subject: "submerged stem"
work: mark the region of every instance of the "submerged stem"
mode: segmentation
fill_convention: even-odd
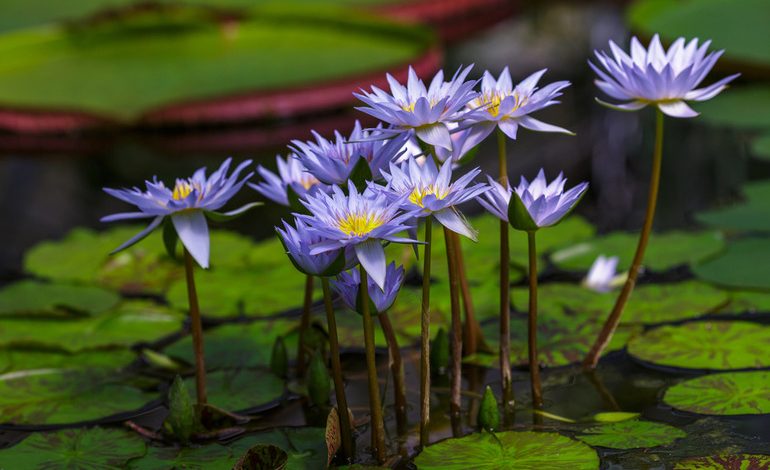
[[[310,324],[312,300],[314,280],[312,275],[307,275],[305,284],[303,308],[300,321],[299,337],[297,355],[297,376],[300,377],[304,376],[306,365],[306,334]]]
[[[408,422],[407,417],[406,384],[405,386],[403,365],[397,338],[389,317],[385,311],[377,315],[387,342],[390,359],[390,366],[393,379],[394,400],[398,434],[403,434],[406,430]]]
[[[425,227],[423,259],[422,297],[421,312],[421,346],[420,369],[420,446],[424,447],[428,446],[429,436],[430,408],[430,287],[431,265],[432,223],[432,218],[425,218]]]
[[[514,397],[512,385],[512,378],[510,360],[510,259],[509,236],[509,225],[507,221],[500,220],[500,274],[499,278],[500,336],[499,354],[502,390],[502,399],[505,417],[507,418],[511,412],[514,404]],[[500,173],[499,180],[502,185],[508,186],[506,146],[506,135],[498,128],[497,134],[499,169]]]
[[[323,290],[324,302],[327,320],[331,360],[336,401],[337,403],[343,452],[345,457],[349,459],[353,457],[354,451],[352,436],[352,429],[342,375],[336,321],[328,278],[322,276],[321,281]]]
[[[625,306],[634,288],[652,228],[655,212],[660,180],[662,162],[663,126],[664,118],[661,110],[656,111],[656,130],[651,178],[649,187],[646,213],[644,223],[633,260],[625,283],[612,310],[589,353],[584,360],[583,365],[584,369],[588,370],[596,368],[600,356],[610,342],[619,322]]]
[[[380,395],[376,364],[376,355],[374,337],[374,327],[369,305],[368,283],[367,274],[363,266],[364,265],[360,265],[360,295],[363,320],[365,345],[368,380],[372,446],[376,457],[379,463],[383,463],[385,459],[384,423],[380,399]]]
[[[541,384],[540,379],[537,343],[537,290],[538,286],[537,279],[537,261],[535,231],[528,232],[529,276],[529,304],[528,327],[528,353],[533,407],[538,408],[542,407],[543,403]]]
[[[462,354],[462,321],[460,313],[457,253],[458,244],[453,232],[444,226],[444,232],[446,247],[448,270],[451,312],[451,373],[450,396],[450,412],[453,419],[457,419],[461,411]]]
[[[206,382],[206,374],[204,358],[203,336],[201,319],[194,277],[194,262],[192,257],[188,251],[184,249],[186,283],[187,287],[193,345],[195,360],[197,405],[204,405],[207,403]]]

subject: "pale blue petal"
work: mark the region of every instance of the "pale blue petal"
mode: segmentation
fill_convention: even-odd
[[[370,239],[362,243],[355,245],[355,250],[358,260],[365,270],[375,283],[383,291],[385,287],[386,269],[386,258],[383,246],[379,241]]]
[[[453,208],[448,208],[434,213],[433,215],[440,224],[454,232],[467,237],[474,241],[477,241],[477,231],[470,226],[466,219]]]
[[[165,216],[158,216],[143,230],[111,252],[113,254],[123,250],[135,244],[143,239],[159,226]]]
[[[438,123],[431,125],[415,128],[415,132],[418,138],[431,145],[441,147],[449,151],[452,151],[452,142],[449,130],[443,123]]]
[[[669,116],[680,118],[689,118],[694,117],[700,115],[691,108],[683,101],[676,101],[674,102],[658,103],[658,108],[665,114]]]
[[[208,227],[206,219],[202,211],[185,211],[173,214],[171,218],[177,233],[184,246],[191,255],[200,266],[206,270],[209,266],[210,243]]]

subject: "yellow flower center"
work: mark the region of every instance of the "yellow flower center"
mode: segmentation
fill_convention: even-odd
[[[402,104],[402,109],[407,112],[413,113],[414,112],[415,102],[403,105]]]
[[[298,182],[306,191],[310,189],[314,186],[320,183],[320,181],[314,177],[310,175],[305,175],[307,176],[302,176],[298,181]]]
[[[500,103],[509,95],[504,95],[497,93],[485,93],[475,100],[475,105],[478,107],[482,107],[493,117],[497,117],[500,112]],[[526,103],[527,100],[519,97],[518,93],[515,92],[511,95],[514,99],[514,105],[511,112],[519,108]]]
[[[440,191],[433,185],[421,188],[419,187],[414,188],[408,199],[412,203],[421,207],[424,207],[423,200],[426,196],[431,195],[435,197],[440,200],[445,198],[448,194],[448,190],[444,190]]]
[[[186,198],[192,192],[194,188],[189,182],[183,181],[178,181],[175,186],[172,195],[173,199],[178,201]]]
[[[362,236],[383,225],[383,221],[378,216],[371,214],[348,214],[345,218],[338,221],[338,229],[351,236]]]

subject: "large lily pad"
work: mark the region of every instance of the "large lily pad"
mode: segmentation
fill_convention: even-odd
[[[63,424],[90,421],[138,409],[156,397],[145,393],[135,387],[120,383],[120,376],[116,376],[112,370],[100,370],[71,371],[56,369],[44,369],[17,373],[11,373],[0,376],[0,414],[3,422],[17,424]]]
[[[701,264],[697,265],[693,268],[695,275],[702,279],[726,287],[742,289],[770,291],[770,263],[763,262],[758,259],[759,254],[770,253],[770,238],[745,238],[729,244],[726,251],[719,256]]]
[[[770,183],[763,181],[747,184],[743,189],[746,202],[728,207],[699,213],[696,217],[699,221],[707,225],[724,229],[737,231],[764,232],[770,231],[770,202]]]
[[[53,348],[73,353],[89,349],[124,346],[129,346],[139,342],[153,342],[182,328],[183,316],[155,303],[137,300],[124,302],[114,309],[97,317],[69,320],[7,319],[0,323],[0,346]]]
[[[675,427],[666,424],[634,419],[596,426],[583,430],[577,438],[590,445],[618,449],[646,448],[671,444],[679,438],[687,436],[685,432]]]
[[[279,447],[288,453],[287,470],[295,470],[325,468],[327,461],[327,451],[324,428],[312,427],[298,427],[296,428],[279,428],[268,431],[247,436],[238,440],[230,445],[233,455],[237,459],[247,452],[249,448],[262,444],[271,444]]]
[[[39,369],[66,369],[89,368],[93,367],[110,368],[117,370],[131,363],[136,357],[134,353],[126,349],[90,350],[77,353],[67,353],[62,351],[25,349],[0,349],[0,373],[6,373],[15,371]]]
[[[238,411],[262,407],[280,399],[284,393],[284,381],[271,373],[260,369],[240,369],[238,370],[221,370],[207,374],[207,390],[209,403],[229,411]],[[194,376],[185,381],[189,390],[195,390]]]
[[[32,434],[16,446],[0,451],[0,468],[27,468],[96,469],[125,468],[128,460],[145,455],[145,442],[137,434],[117,429],[97,428],[88,429],[69,429],[48,433],[40,433]]]
[[[770,128],[770,87],[764,86],[752,86],[736,89],[732,89],[727,93],[722,94],[712,100],[701,103],[697,106],[697,111],[701,112],[703,121],[716,125],[750,130]]]
[[[234,458],[229,448],[218,444],[210,444],[205,446],[193,447],[149,447],[145,456],[128,462],[128,468],[135,470],[164,470],[168,469],[191,470],[231,470],[237,458]]]
[[[728,307],[729,312],[742,313],[746,312],[751,313],[766,312],[770,312],[770,293],[763,292],[741,291],[729,291],[730,295],[731,301]]]
[[[724,246],[723,236],[718,232],[675,232],[652,234],[646,251],[643,264],[654,271],[663,271],[680,265],[696,263],[721,251]],[[619,257],[618,269],[627,270],[630,266],[638,241],[638,234],[616,232],[575,244],[563,244],[561,248],[552,254],[551,261],[563,269],[572,270],[587,271],[599,255]]]
[[[629,353],[638,359],[658,365],[691,369],[723,370],[770,367],[770,356],[766,353],[770,347],[770,327],[750,322],[736,321],[703,321],[674,326],[666,326],[651,330],[632,340],[628,346]]]
[[[493,434],[486,432],[473,434],[460,438],[448,439],[427,447],[416,457],[415,464],[422,470],[439,469],[443,470],[488,469],[492,470],[515,469],[559,468],[582,469],[599,469],[599,458],[594,450],[582,443],[556,433],[544,432],[518,432],[510,431]]]
[[[689,458],[678,462],[673,466],[674,470],[723,470],[727,469],[732,470],[760,470],[770,468],[770,455],[756,454],[725,454],[705,457],[697,457]]]
[[[121,300],[116,293],[96,287],[45,283],[27,280],[18,282],[5,287],[0,292],[0,315],[41,315],[70,316],[74,314],[99,314],[113,307]]]
[[[753,140],[751,146],[751,151],[752,155],[760,159],[770,161],[770,134],[764,135]]]
[[[770,413],[770,371],[752,371],[750,372],[733,372],[713,374],[683,381],[669,388],[665,393],[663,399],[665,403],[678,409],[695,413],[713,415],[734,415],[765,414]]]

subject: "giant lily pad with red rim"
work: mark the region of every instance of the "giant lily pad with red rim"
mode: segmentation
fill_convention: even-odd
[[[770,414],[770,371],[750,371],[748,372],[728,372],[708,375],[683,381],[667,389],[663,397],[665,403],[677,409],[699,414],[716,415],[737,415]]]

